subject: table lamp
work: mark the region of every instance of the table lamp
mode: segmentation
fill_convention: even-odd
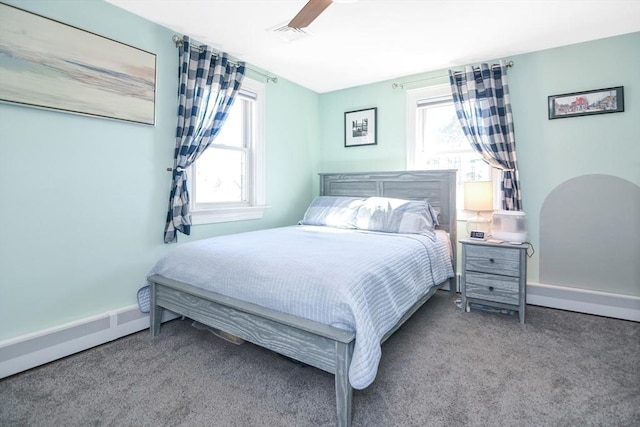
[[[464,183],[464,210],[476,211],[476,216],[467,220],[467,231],[472,237],[472,231],[483,232],[482,238],[487,238],[490,233],[490,229],[491,219],[480,216],[482,211],[493,211],[493,182],[489,181],[471,181]],[[477,233],[474,233],[475,237],[479,237]]]

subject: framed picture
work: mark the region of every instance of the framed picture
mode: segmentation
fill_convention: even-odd
[[[60,22],[11,6],[0,3],[0,42],[3,52],[0,68],[0,101],[97,117],[114,119],[151,125],[155,125],[156,55],[145,51]]]
[[[361,146],[366,145],[373,145],[377,144],[377,108],[368,108],[370,109],[356,110],[358,111],[345,112],[345,121],[344,125],[345,137],[345,147]]]
[[[548,109],[549,119],[554,119],[607,113],[624,112],[624,103],[623,86],[579,92],[548,96]]]

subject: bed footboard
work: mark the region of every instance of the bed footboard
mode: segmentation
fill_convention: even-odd
[[[184,283],[159,276],[149,277],[151,296],[150,327],[152,337],[159,334],[162,311],[166,309],[241,338],[248,341],[335,375],[336,409],[339,426],[351,426],[351,407],[353,391],[348,378],[348,374],[354,347],[354,333],[276,311],[194,287]]]

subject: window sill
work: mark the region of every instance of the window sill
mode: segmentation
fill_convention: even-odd
[[[263,206],[239,207],[231,207],[206,210],[192,211],[192,225],[199,225],[217,223],[240,221],[248,220],[261,219],[264,212],[269,206],[261,205]]]

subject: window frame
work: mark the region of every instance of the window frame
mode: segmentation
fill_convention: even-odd
[[[406,164],[407,170],[419,170],[424,169],[424,166],[419,165],[415,154],[417,149],[418,123],[418,116],[417,112],[418,106],[426,100],[433,101],[433,103],[438,103],[453,102],[450,86],[449,84],[437,84],[435,85],[407,90],[406,95],[406,112],[407,116],[406,141]],[[491,167],[491,180],[493,183],[493,198],[494,210],[499,210],[501,205],[500,178],[500,171],[495,168]],[[465,220],[474,215],[469,211],[465,211],[462,206],[457,206],[457,212],[458,220]]]
[[[265,100],[266,84],[245,76],[239,94],[244,94],[254,100],[253,122],[251,132],[250,145],[247,149],[245,171],[247,200],[236,203],[227,202],[211,203],[196,205],[196,190],[194,180],[197,160],[187,169],[188,183],[192,221],[192,225],[197,225],[248,220],[261,219],[266,208],[266,187],[265,180],[266,159],[265,116],[266,104]],[[237,99],[234,107],[238,106]]]

